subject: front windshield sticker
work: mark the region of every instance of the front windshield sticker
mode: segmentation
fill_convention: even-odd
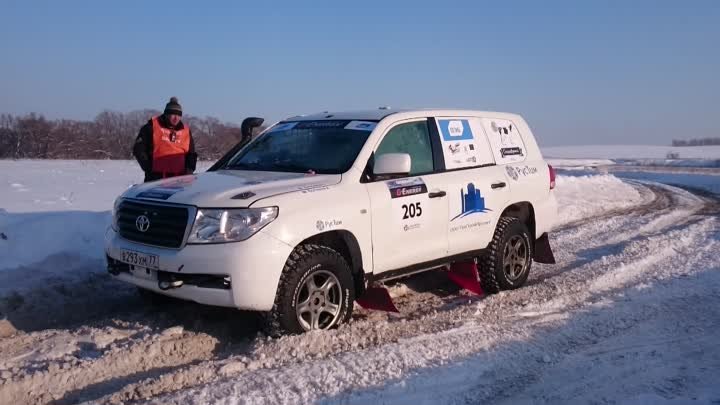
[[[364,121],[352,121],[344,128],[346,129],[353,130],[357,130],[372,131],[377,125],[378,124],[374,122]]]
[[[320,120],[318,121],[305,121],[297,122],[296,129],[310,129],[333,128],[343,128],[348,124],[348,120]]]
[[[280,123],[275,126],[271,128],[269,132],[284,131],[289,130],[296,126],[297,122],[289,122],[287,123]]]

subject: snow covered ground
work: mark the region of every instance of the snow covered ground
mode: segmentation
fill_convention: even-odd
[[[677,172],[682,168],[684,172],[694,174],[709,174],[720,175],[720,146],[688,147],[674,147],[635,145],[607,145],[603,146],[551,147],[542,148],[543,154],[553,166],[573,170],[601,167],[606,170],[623,170],[646,171],[650,170],[666,172],[670,170]],[[670,154],[675,154],[671,158]]]
[[[675,147],[669,146],[647,145],[588,145],[584,146],[543,147],[542,152],[545,157],[550,158],[589,159],[665,159],[668,153],[676,153],[679,159],[720,159],[720,146]]]
[[[519,403],[524,404],[594,403],[601,404],[711,404],[720,402],[720,348],[716,337],[720,324],[720,201],[707,193],[695,193],[656,182],[692,183],[692,179],[662,177],[623,180],[613,175],[574,171],[558,178],[557,192],[561,221],[551,239],[558,263],[552,266],[534,264],[527,286],[488,297],[474,296],[453,286],[441,271],[424,274],[392,285],[400,315],[357,309],[352,322],[336,330],[274,339],[261,335],[256,315],[177,302],[154,308],[143,303],[131,288],[108,279],[103,266],[102,237],[115,196],[142,176],[132,162],[76,162],[0,161],[0,313],[6,319],[0,322],[0,403],[114,403],[145,402],[161,404],[366,403],[421,404]],[[713,184],[704,179],[690,185],[712,191]]]

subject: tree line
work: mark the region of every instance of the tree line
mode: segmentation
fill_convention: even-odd
[[[672,140],[672,146],[678,147],[689,146],[701,146],[716,145],[720,145],[720,137],[714,138],[699,138],[687,140]]]
[[[125,113],[113,111],[102,111],[91,121],[60,119],[50,120],[39,114],[33,113],[22,116],[16,116],[9,114],[0,114],[0,159],[133,159],[132,147],[139,130],[152,116],[160,114],[158,110],[146,109]],[[182,120],[190,126],[199,158],[205,160],[214,160],[219,158],[241,139],[240,126],[233,123],[221,122],[218,118],[185,116]]]

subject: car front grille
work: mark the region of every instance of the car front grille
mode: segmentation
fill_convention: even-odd
[[[150,245],[173,248],[181,248],[188,223],[189,209],[184,207],[150,204],[127,200],[123,200],[117,210],[117,223],[120,236],[126,239]]]

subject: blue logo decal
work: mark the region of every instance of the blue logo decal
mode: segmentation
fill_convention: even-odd
[[[473,134],[470,128],[468,120],[449,120],[445,119],[443,120],[438,120],[442,136],[444,141],[448,142],[462,140],[473,140]]]
[[[481,195],[480,190],[476,189],[473,183],[469,183],[467,186],[467,192],[463,189],[461,189],[461,205],[462,203],[461,213],[456,216],[452,220],[465,217],[472,214],[492,211],[486,207],[484,198]]]

